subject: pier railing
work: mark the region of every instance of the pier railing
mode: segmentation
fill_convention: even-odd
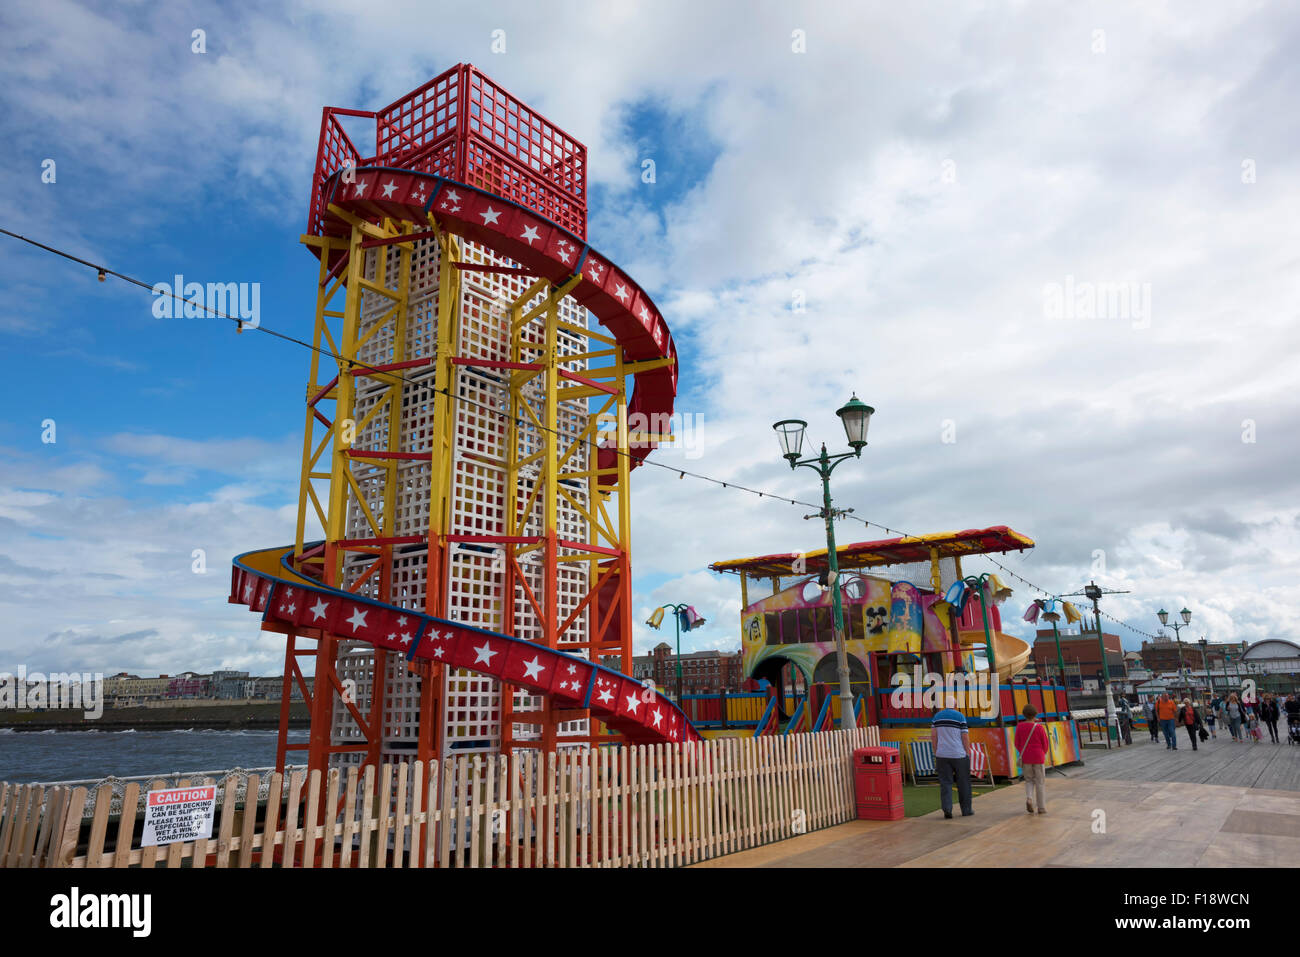
[[[115,802],[115,781],[95,787],[93,815],[83,821],[90,792],[85,786],[0,785],[0,866],[94,868],[151,867],[669,867],[694,863],[844,822],[856,816],[850,758],[854,749],[879,743],[878,729],[872,727],[764,738],[728,738],[692,744],[587,748],[499,755],[458,755],[426,764],[416,761],[321,771],[222,773],[212,838],[141,848],[140,792],[196,784],[198,779],[127,781]]]

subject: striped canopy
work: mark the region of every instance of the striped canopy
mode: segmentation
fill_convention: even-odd
[[[1018,551],[1034,547],[1033,540],[1005,526],[993,526],[988,528],[909,536],[845,545],[837,547],[837,560],[839,569],[859,569],[927,561],[932,558],[932,551],[940,558]],[[790,576],[805,573],[814,574],[826,568],[827,549],[823,548],[802,554],[803,564],[799,572],[792,568],[800,553],[776,554],[715,562],[709,566],[713,571],[737,573],[761,578]]]

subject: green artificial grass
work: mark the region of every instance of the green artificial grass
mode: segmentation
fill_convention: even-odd
[[[916,817],[940,810],[940,790],[937,784],[932,782],[915,785],[903,784],[903,796],[905,817]],[[980,785],[972,785],[973,800],[985,794],[1017,782],[1003,780],[996,781],[994,786]],[[959,816],[960,810],[956,787],[952,789],[954,814]]]

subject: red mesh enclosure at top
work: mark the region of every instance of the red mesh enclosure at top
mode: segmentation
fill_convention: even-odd
[[[586,233],[586,147],[499,87],[470,64],[459,64],[376,113],[327,109],[323,119],[308,230],[319,235],[324,230],[321,188],[329,176],[349,162],[399,168],[442,175],[484,189],[531,209],[585,239]],[[347,152],[352,145],[334,118],[334,112],[376,118],[376,149],[373,158],[358,160]]]
[[[323,217],[325,205],[323,191],[325,183],[330,175],[349,165],[361,166],[361,155],[337,119],[337,115],[371,116],[375,114],[359,111],[324,108],[309,211],[308,233],[315,235],[325,235]]]
[[[376,114],[376,164],[433,173],[459,179],[462,167],[458,160],[459,105],[461,101],[461,77],[466,67],[457,66],[426,83]]]

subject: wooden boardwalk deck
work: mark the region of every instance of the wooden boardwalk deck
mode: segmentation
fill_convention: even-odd
[[[1132,747],[1084,754],[1086,764],[1047,775],[1048,815],[1026,815],[1023,787],[1018,784],[976,797],[973,817],[945,820],[939,812],[894,822],[857,821],[715,859],[695,867],[917,867],[981,866],[998,867],[1293,867],[1300,858],[1300,748],[1283,743],[1235,744],[1222,735],[1193,752],[1182,744],[1176,752],[1136,739]]]
[[[1061,771],[1067,778],[1100,779],[1151,782],[1169,781],[1300,792],[1300,747],[1286,744],[1284,726],[1280,729],[1282,743],[1274,745],[1268,740],[1266,728],[1264,742],[1234,744],[1225,733],[1202,744],[1193,752],[1184,732],[1177,750],[1167,750],[1163,742],[1152,743],[1147,735],[1134,736],[1134,746],[1108,750],[1085,750],[1083,767],[1065,767]]]

